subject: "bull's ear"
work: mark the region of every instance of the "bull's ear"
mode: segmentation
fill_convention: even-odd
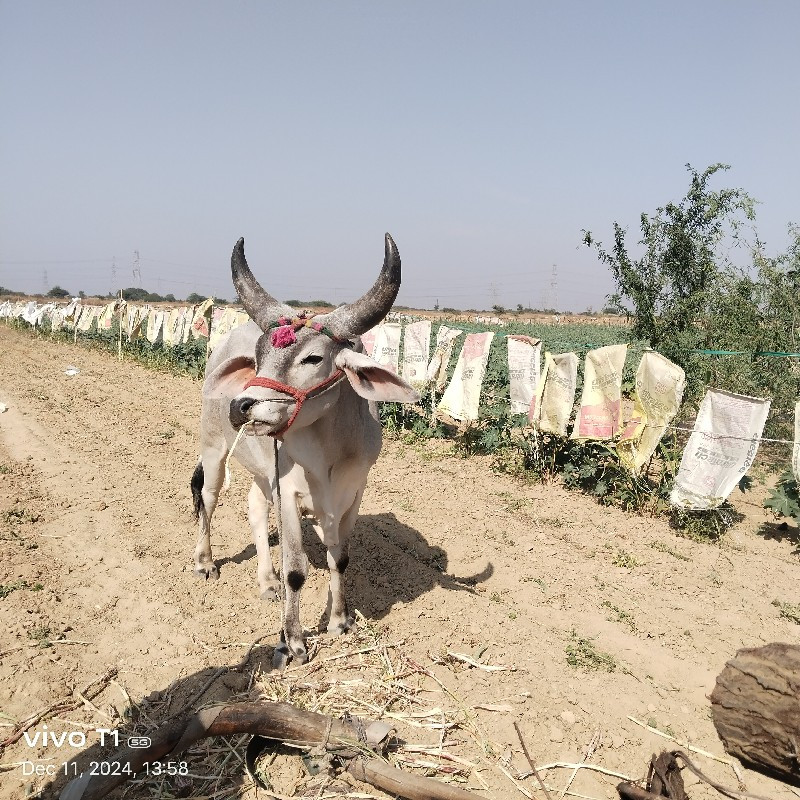
[[[408,403],[417,402],[420,398],[419,394],[405,381],[390,370],[383,366],[364,354],[356,352],[348,348],[340,351],[335,360],[335,364],[344,371],[351,385],[357,394],[369,400]]]
[[[203,386],[203,396],[210,399],[218,399],[233,398],[242,391],[246,383],[256,375],[254,358],[244,356],[238,356],[229,359],[220,364],[213,372],[206,376]]]

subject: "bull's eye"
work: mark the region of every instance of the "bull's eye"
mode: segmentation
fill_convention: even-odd
[[[323,359],[320,355],[309,355],[302,359],[301,364],[316,364],[320,363]]]

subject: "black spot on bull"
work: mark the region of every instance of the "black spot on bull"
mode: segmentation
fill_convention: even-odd
[[[202,491],[204,483],[204,473],[202,461],[197,464],[193,474],[190,483],[193,499],[193,512],[196,522],[199,518],[200,511],[203,507],[202,496]]]
[[[296,592],[300,590],[305,581],[305,576],[301,572],[295,571],[289,571],[287,577],[287,582],[291,590]]]

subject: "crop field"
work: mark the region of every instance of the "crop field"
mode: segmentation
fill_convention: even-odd
[[[403,770],[435,778],[485,798],[546,798],[523,751],[523,741],[552,797],[615,798],[619,780],[641,778],[654,751],[693,746],[697,763],[713,780],[776,800],[797,798],[787,786],[742,768],[743,789],[713,727],[708,697],[727,660],[743,647],[798,640],[800,608],[797,529],[778,526],[762,505],[763,486],[733,497],[734,525],[713,542],[680,535],[666,516],[631,513],[566,488],[560,479],[527,480],[522,473],[497,468],[497,456],[455,436],[424,435],[393,408],[385,409],[387,436],[364,496],[345,581],[351,606],[359,612],[357,629],[336,640],[316,632],[328,598],[325,554],[310,528],[305,531],[310,567],[300,614],[314,649],[310,663],[275,673],[270,666],[280,627],[280,609],[259,599],[246,504],[249,479],[235,464],[211,533],[220,581],[203,583],[191,574],[195,534],[188,483],[197,458],[203,342],[164,353],[144,343],[116,350],[0,325],[0,492],[0,800],[56,796],[70,776],[115,752],[109,729],[121,737],[152,736],[177,715],[215,703],[270,699],[333,715],[387,720],[396,731],[388,761]],[[172,771],[137,775],[110,795],[115,798],[267,798],[244,770],[245,735],[212,739],[190,746]],[[279,747],[258,766],[276,797],[390,797],[352,778],[312,777],[295,751]],[[624,329],[562,324],[497,330],[538,336],[554,352],[622,341]],[[499,335],[493,343],[485,394],[487,414],[503,400],[505,341]],[[713,789],[687,773],[685,779],[691,800],[717,797]],[[479,430],[502,430],[490,414]]]

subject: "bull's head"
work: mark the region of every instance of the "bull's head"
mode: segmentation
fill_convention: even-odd
[[[233,282],[245,310],[263,331],[256,346],[255,363],[243,390],[230,402],[230,420],[235,429],[253,421],[255,432],[280,435],[292,424],[302,428],[309,425],[329,410],[339,397],[344,380],[348,381],[357,394],[370,400],[414,402],[420,397],[405,381],[361,352],[358,337],[384,318],[397,296],[401,279],[401,263],[396,245],[387,232],[385,239],[385,257],[383,267],[372,288],[357,301],[313,318],[297,317],[293,308],[279,302],[259,285],[248,266],[244,253],[244,240],[240,238],[232,253]],[[241,376],[249,375],[246,368]]]

